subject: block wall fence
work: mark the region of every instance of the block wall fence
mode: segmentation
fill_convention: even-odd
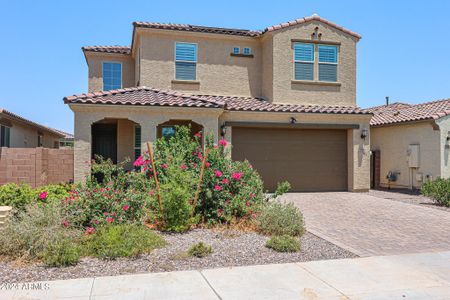
[[[10,148],[2,147],[0,150],[0,185],[8,183],[25,183],[35,187],[50,184],[65,183],[73,181],[74,175],[74,154],[73,149],[67,148],[60,149],[38,148]]]

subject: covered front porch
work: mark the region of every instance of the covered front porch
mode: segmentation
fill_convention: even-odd
[[[208,134],[212,134],[217,143],[219,134],[218,113],[216,109],[205,109],[197,108],[181,110],[177,108],[149,107],[132,108],[123,106],[113,106],[109,107],[101,106],[88,107],[84,106],[72,106],[75,113],[75,142],[74,151],[75,167],[74,174],[75,182],[82,182],[90,172],[92,160],[98,155],[110,159],[115,163],[129,161],[124,165],[125,169],[131,170],[135,159],[147,149],[146,142],[152,144],[157,138],[170,136],[174,134],[177,126],[190,126],[192,136],[199,131]]]

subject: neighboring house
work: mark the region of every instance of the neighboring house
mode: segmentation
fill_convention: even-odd
[[[60,133],[64,135],[59,141],[59,146],[60,148],[65,147],[73,148],[74,146],[74,135],[60,130],[56,130]]]
[[[90,160],[97,154],[119,162],[127,157],[134,159],[145,150],[145,141],[153,142],[156,138],[172,135],[177,124],[191,124],[193,133],[200,130],[213,135],[216,143],[222,136],[232,144],[232,159],[248,159],[261,174],[267,188],[272,191],[280,180],[289,180],[293,191],[367,191],[370,186],[370,151],[368,131],[371,114],[356,108],[356,45],[361,36],[315,15],[255,31],[189,25],[134,22],[131,47],[115,46],[91,46],[82,48],[89,68],[89,93],[65,97],[64,101],[75,113],[75,180],[81,182],[90,171]]]
[[[450,147],[449,143],[450,137],[450,99],[413,105],[404,103],[395,103],[371,108],[364,110],[375,114],[371,120],[371,148],[373,155],[372,172],[373,186],[408,188],[418,188],[425,182],[440,177],[448,178],[450,174],[449,155]]]
[[[36,123],[26,119],[4,109],[0,108],[0,147],[21,148],[33,148],[37,147],[54,148],[59,148],[59,139],[65,136],[60,132],[56,130]]]

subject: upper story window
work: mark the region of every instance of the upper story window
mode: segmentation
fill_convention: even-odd
[[[324,81],[337,82],[337,46],[323,45],[318,45],[318,49],[319,71],[319,81]]]
[[[176,42],[175,47],[175,79],[178,80],[192,80],[192,81],[196,80],[197,51],[197,44]]]
[[[294,80],[314,80],[314,44],[296,43],[294,45]]]
[[[331,45],[317,45],[306,43],[294,43],[294,80],[314,80],[330,82],[337,82],[338,49],[337,46]],[[316,62],[318,65],[318,76],[315,76],[314,71]]]
[[[247,47],[243,48],[243,54],[246,55],[250,55],[251,53],[251,48]]]
[[[233,50],[233,54],[240,54],[240,48],[238,47],[234,47]]]
[[[103,62],[103,90],[107,91],[110,90],[121,89],[122,87],[122,65],[121,63],[113,62]]]
[[[0,147],[10,147],[10,127],[4,126],[5,125],[0,125]]]

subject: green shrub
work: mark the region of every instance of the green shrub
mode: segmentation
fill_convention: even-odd
[[[18,185],[14,183],[11,183],[0,186],[0,205],[12,206],[15,210],[16,213],[24,210],[27,205],[35,202],[41,203],[58,202],[68,197],[69,192],[74,186],[67,184],[55,184],[44,186],[34,189],[30,186],[26,184],[22,184]]]
[[[212,247],[202,242],[200,242],[191,246],[188,250],[187,255],[196,257],[201,258],[205,257],[212,253]]]
[[[433,181],[427,182],[422,186],[421,191],[422,194],[429,197],[439,204],[445,206],[450,207],[450,178],[448,179],[437,178],[437,179]]]
[[[52,204],[35,204],[28,206],[9,221],[4,229],[2,229],[0,236],[0,255],[4,255],[13,258],[35,259],[40,258],[42,253],[49,245],[57,243],[63,239],[77,239],[83,232],[73,227],[71,224],[70,216],[65,216],[60,207]]]
[[[303,216],[299,209],[291,203],[287,204],[283,204],[278,202],[270,202],[263,206],[260,213],[257,218],[257,224],[259,229],[263,234],[272,235],[283,235],[298,236],[304,233],[304,225]]]
[[[294,237],[287,235],[284,235],[280,236],[274,236],[269,239],[266,243],[266,247],[267,247],[274,250],[278,252],[296,252],[300,250],[300,243],[298,239]]]
[[[47,266],[57,267],[75,265],[79,261],[80,255],[80,250],[78,244],[71,239],[67,238],[62,238],[51,243],[46,246],[43,251],[41,255],[44,262]]]
[[[139,225],[120,224],[122,225],[111,225],[102,227],[95,233],[90,236],[87,242],[87,247],[90,254],[103,259],[114,259],[118,257],[134,257],[146,252],[165,246],[165,242],[163,238],[144,226]]]
[[[277,184],[277,188],[272,196],[274,199],[288,192],[291,188],[291,186],[289,182],[285,181],[282,182]]]
[[[28,185],[24,184],[18,185],[14,183],[10,183],[0,186],[0,206],[10,206],[14,208],[16,212],[24,210],[27,205],[32,202],[36,195],[32,188]]]

